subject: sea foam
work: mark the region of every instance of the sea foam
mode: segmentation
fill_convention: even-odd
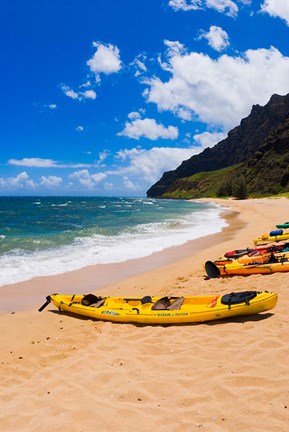
[[[37,276],[49,276],[79,269],[90,265],[122,262],[132,259],[145,257],[173,246],[182,245],[189,241],[219,232],[228,224],[222,217],[223,208],[213,204],[210,208],[204,209],[165,221],[141,224],[128,227],[116,235],[102,235],[96,234],[85,237],[76,237],[71,244],[46,249],[31,251],[15,250],[0,256],[0,286],[27,280]]]

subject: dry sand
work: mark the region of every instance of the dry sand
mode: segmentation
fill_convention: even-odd
[[[50,278],[39,278],[20,284],[1,287],[1,357],[0,432],[66,431],[77,432],[135,431],[184,432],[197,430],[238,432],[289,431],[289,322],[288,305],[289,273],[207,280],[204,276],[203,264],[205,260],[219,257],[226,251],[253,245],[252,239],[273,229],[276,224],[289,220],[289,200],[283,199],[229,200],[217,202],[232,209],[226,215],[230,224],[223,232],[153,256],[115,266],[96,266]],[[50,305],[40,314],[37,309],[51,292],[95,292],[108,295],[135,295],[160,294],[195,295],[249,290],[276,291],[280,297],[277,306],[271,312],[248,317],[203,324],[172,326],[139,326],[131,324],[115,324],[76,318],[60,313]]]

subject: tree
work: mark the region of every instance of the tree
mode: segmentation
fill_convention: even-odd
[[[246,199],[248,196],[248,190],[246,181],[244,176],[242,175],[238,178],[234,179],[234,180],[232,183],[232,195],[238,199]]]

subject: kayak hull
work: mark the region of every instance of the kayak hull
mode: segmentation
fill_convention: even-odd
[[[150,297],[152,302],[142,303],[143,299],[136,297],[131,298],[111,297],[104,297],[104,303],[99,307],[89,306],[85,306],[81,303],[84,296],[78,295],[71,295],[53,294],[47,297],[59,310],[78,316],[82,316],[98,320],[125,323],[156,324],[175,324],[203,322],[239,316],[245,316],[260,313],[274,308],[277,302],[277,293],[262,292],[256,293],[256,297],[249,301],[230,305],[222,304],[222,299],[224,296],[217,295],[207,296],[188,296],[183,298],[182,305],[176,310],[170,310],[166,309],[158,310],[154,310],[152,306],[158,301],[163,299],[156,297]],[[173,307],[172,303],[181,298],[172,297],[168,299]]]
[[[220,276],[235,275],[241,275],[264,274],[270,274],[278,272],[289,272],[289,262],[266,263],[260,264],[240,264],[242,263],[234,263],[217,266],[220,271]]]

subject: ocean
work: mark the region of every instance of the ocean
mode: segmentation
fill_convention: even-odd
[[[95,264],[114,263],[147,256],[170,247],[180,245],[197,238],[219,232],[227,225],[222,216],[223,208],[214,204],[177,200],[160,200],[144,198],[68,197],[0,197],[0,286],[28,280],[36,276],[45,276],[58,274]]]

